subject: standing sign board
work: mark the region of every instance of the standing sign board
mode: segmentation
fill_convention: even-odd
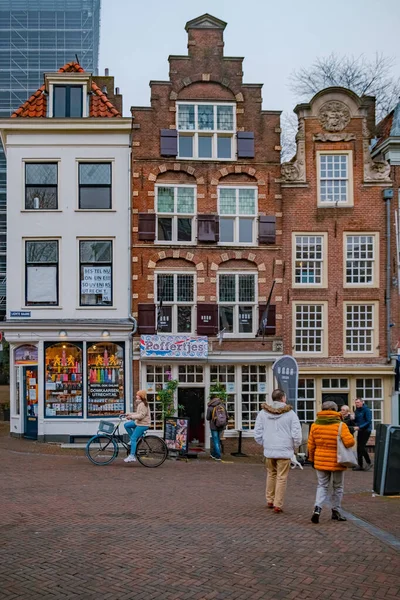
[[[277,383],[278,387],[284,391],[286,395],[288,403],[292,405],[295,411],[297,410],[298,382],[298,365],[296,360],[292,356],[286,355],[276,361],[273,366],[273,373]]]
[[[188,448],[189,418],[167,417],[164,422],[164,439],[169,450],[174,450],[183,454],[188,453]]]

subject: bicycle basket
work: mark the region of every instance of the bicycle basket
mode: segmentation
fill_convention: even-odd
[[[98,432],[104,432],[102,433],[112,434],[115,426],[114,423],[108,421],[100,420],[99,426],[98,428]]]

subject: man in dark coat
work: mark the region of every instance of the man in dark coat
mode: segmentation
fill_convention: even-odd
[[[372,467],[372,463],[367,451],[366,446],[372,430],[372,412],[365,404],[363,399],[358,398],[355,400],[356,410],[355,409],[354,429],[358,432],[357,441],[357,447],[358,467],[354,467],[353,470],[358,471],[369,471]],[[365,468],[363,468],[363,459],[365,459],[366,464]]]

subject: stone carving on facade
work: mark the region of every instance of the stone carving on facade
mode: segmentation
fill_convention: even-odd
[[[296,136],[296,146],[297,144],[296,156],[289,162],[283,163],[281,167],[281,178],[284,183],[306,183],[305,160],[305,129],[304,118],[300,118],[298,124],[298,130]]]
[[[313,141],[326,142],[347,142],[355,140],[356,138],[355,134],[347,133],[319,133],[313,136]]]
[[[351,117],[349,108],[343,102],[337,101],[329,101],[322,105],[319,112],[319,119],[322,126],[326,131],[334,132],[341,131],[347,126],[350,121]]]
[[[363,142],[364,164],[364,181],[368,182],[391,183],[390,176],[391,167],[389,163],[383,160],[377,161],[372,159],[370,151],[370,138],[371,136],[367,126],[366,119],[363,119]]]

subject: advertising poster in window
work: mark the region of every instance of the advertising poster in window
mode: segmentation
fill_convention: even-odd
[[[38,350],[37,346],[29,345],[23,345],[16,348],[14,352],[14,365],[36,365],[38,362]]]
[[[115,416],[125,411],[124,376],[124,344],[106,343],[88,345],[87,354],[87,387],[88,403],[87,410],[88,417],[100,417]]]
[[[188,452],[188,440],[189,418],[184,418],[170,417],[165,419],[164,426],[164,439],[169,450],[174,450],[184,454]]]
[[[70,343],[57,343],[55,344],[45,344],[45,417],[83,417],[82,383],[82,350],[81,345]]]
[[[100,267],[88,266],[83,266],[83,277],[81,283],[81,294],[88,295],[101,296],[103,302],[111,302],[112,280],[111,267],[107,266]]]

